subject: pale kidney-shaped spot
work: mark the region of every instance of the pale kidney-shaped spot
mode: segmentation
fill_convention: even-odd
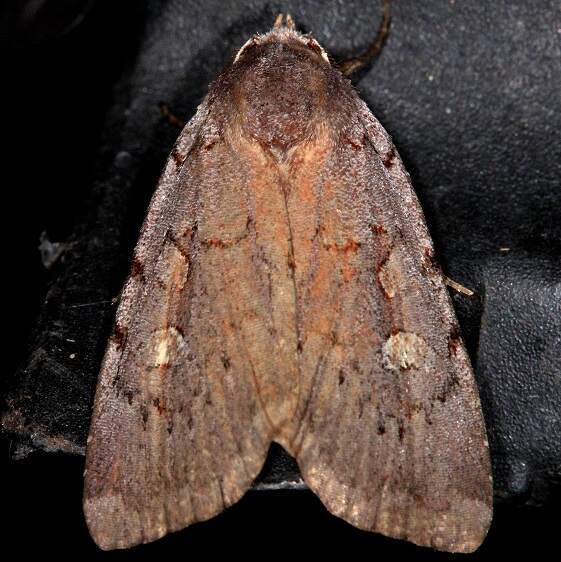
[[[424,364],[428,349],[425,340],[413,333],[409,332],[399,331],[388,338],[382,347],[384,366],[390,370],[399,371],[404,371],[414,369],[418,369]]]
[[[173,327],[170,327],[158,330],[154,334],[153,338],[154,344],[154,355],[153,366],[159,368],[164,368],[168,366],[172,360],[177,354],[177,351],[185,347],[185,342],[183,336],[177,328]]]

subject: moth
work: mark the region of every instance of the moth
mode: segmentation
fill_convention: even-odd
[[[304,481],[330,511],[357,527],[446,551],[472,552],[486,536],[492,514],[492,485],[487,440],[475,381],[427,228],[408,175],[389,136],[313,36],[298,33],[291,19],[281,17],[269,33],[252,37],[216,81],[175,144],[149,208],[134,255],[100,373],[87,449],[83,510],[92,536],[101,549],[124,548],[156,539],[198,521],[209,519],[239,500],[258,475],[273,440],[297,460]]]

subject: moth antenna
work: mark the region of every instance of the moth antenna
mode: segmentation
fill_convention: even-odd
[[[383,0],[383,13],[382,18],[377,35],[373,43],[368,47],[366,51],[359,55],[341,62],[338,66],[343,75],[347,76],[363,68],[372,62],[380,52],[387,38],[389,31],[391,19],[390,12],[390,0]]]
[[[185,121],[178,117],[174,114],[166,103],[160,101],[159,108],[162,115],[170,124],[177,127],[181,129],[186,125]]]
[[[295,23],[291,15],[287,13],[286,18],[286,24],[285,24],[288,29],[294,30],[295,28]]]
[[[279,13],[276,18],[273,27],[274,29],[278,29],[282,27],[286,27],[287,28],[293,30],[295,29],[295,22],[290,14],[285,14]]]

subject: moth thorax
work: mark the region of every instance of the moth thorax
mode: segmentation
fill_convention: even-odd
[[[309,138],[315,129],[324,98],[325,86],[325,69],[315,62],[301,57],[285,48],[269,56],[265,57],[247,70],[244,78],[239,85],[240,104],[242,125],[245,132],[265,147],[274,151],[285,151]]]

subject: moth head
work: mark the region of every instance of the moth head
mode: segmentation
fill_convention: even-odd
[[[240,50],[232,66],[226,71],[217,95],[228,96],[228,103],[236,117],[236,122],[248,137],[256,141],[269,152],[283,158],[290,154],[292,148],[315,137],[326,114],[325,104],[328,88],[339,79],[331,65],[327,55],[315,39],[308,35],[304,35],[295,30],[292,18],[279,16],[272,30],[266,34],[253,36]]]
[[[319,59],[324,63],[330,64],[329,58],[326,52],[311,34],[302,34],[296,30],[294,21],[290,15],[279,14],[276,19],[272,30],[263,35],[257,34],[251,37],[241,48],[238,52],[234,60],[235,64],[246,58],[257,55],[259,51],[268,45],[274,46],[281,49],[286,48],[297,51],[306,52],[310,55]]]

